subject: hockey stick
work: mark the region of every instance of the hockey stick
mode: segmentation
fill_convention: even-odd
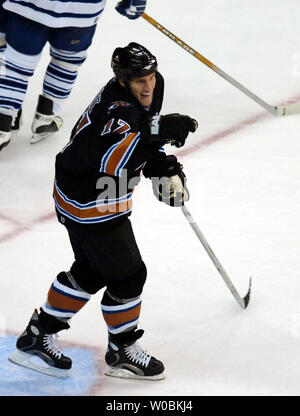
[[[264,108],[269,112],[275,116],[282,116],[299,113],[300,111],[300,103],[298,102],[286,105],[287,106],[273,106],[269,104],[248,89],[229,75],[215,65],[171,32],[156,21],[151,17],[143,12],[142,17],[152,25],[159,30],[168,37],[185,50],[226,80],[246,95]]]
[[[220,262],[217,258],[194,219],[184,204],[181,208],[182,212],[205,249],[218,271],[234,297],[238,303],[242,307],[240,308],[246,309],[248,305],[250,297],[252,278],[250,276],[249,287],[248,292],[244,298],[241,297],[232,283],[226,272]]]

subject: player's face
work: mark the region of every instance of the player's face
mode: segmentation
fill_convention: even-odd
[[[130,89],[131,92],[141,105],[145,107],[149,107],[151,105],[153,98],[153,92],[155,87],[156,81],[156,76],[155,71],[154,73],[141,77],[135,78],[129,81],[129,85]]]

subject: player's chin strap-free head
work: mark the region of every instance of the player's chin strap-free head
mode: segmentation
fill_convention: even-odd
[[[120,47],[116,48],[112,55],[111,66],[115,75],[118,79],[123,81],[127,87],[131,79],[145,76],[157,71],[158,64],[155,56],[148,50],[143,46],[135,42],[131,42],[125,47]]]

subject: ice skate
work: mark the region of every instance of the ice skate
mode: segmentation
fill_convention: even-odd
[[[33,122],[31,127],[32,133],[32,137],[30,143],[34,144],[48,137],[57,132],[62,128],[63,124],[63,119],[59,116],[53,113],[53,101],[41,95],[40,95],[36,111]]]
[[[107,365],[105,371],[105,375],[121,378],[126,378],[144,380],[161,380],[165,378],[163,362],[161,362],[144,351],[136,341],[143,335],[144,330],[136,330],[138,331],[128,333],[128,337],[121,342],[120,341],[116,342],[117,337],[109,336],[109,343],[105,358]]]
[[[6,146],[10,143],[11,133],[12,132],[8,132],[0,131],[0,151]]]
[[[35,310],[25,331],[20,336],[17,341],[16,350],[9,356],[9,360],[14,363],[19,365],[42,373],[60,378],[66,378],[70,376],[70,371],[72,364],[71,359],[63,355],[58,349],[58,347],[54,339],[55,334],[46,333],[40,324],[38,315],[36,310]]]
[[[10,143],[11,136],[12,122],[12,116],[11,116],[4,114],[0,114],[0,151],[6,146]]]
[[[22,112],[22,107],[18,112],[14,122],[14,124],[12,124],[12,130],[13,132],[17,132],[21,127],[23,123]]]

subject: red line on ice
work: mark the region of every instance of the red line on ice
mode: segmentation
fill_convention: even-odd
[[[261,114],[254,116],[239,123],[234,126],[228,128],[218,132],[204,139],[185,149],[180,150],[176,152],[176,155],[181,156],[185,156],[197,151],[214,143],[241,130],[246,127],[250,125],[254,124],[260,120],[268,116],[268,113],[261,113]]]
[[[15,228],[11,231],[4,235],[0,236],[0,243],[3,243],[17,237],[25,231],[28,231],[32,229],[35,225],[40,224],[41,224],[54,218],[55,217],[55,213],[50,213],[43,215],[32,220],[31,221],[29,225],[25,225],[19,224],[15,221],[0,214],[0,220],[1,218],[7,220],[8,220],[14,224]]]
[[[250,125],[252,125],[264,118],[270,115],[267,111],[266,112],[258,114],[240,122],[240,123],[216,133],[204,139],[185,149],[180,150],[176,152],[176,155],[181,156],[185,156],[197,151],[218,141],[237,132]],[[300,100],[300,93],[287,101],[280,103],[279,106],[283,106],[294,103]]]
[[[244,120],[233,126],[216,133],[204,139],[185,149],[180,150],[176,152],[176,155],[181,156],[185,156],[197,151],[239,131],[246,127],[254,124],[260,120],[267,117],[269,114],[268,112],[264,112],[256,115]],[[16,228],[10,232],[0,237],[0,244],[18,236],[25,231],[31,230],[35,225],[40,224],[49,220],[55,217],[55,213],[49,213],[45,215],[38,217],[31,222],[29,226],[20,224],[15,220],[4,215],[0,213],[0,218],[8,221],[16,225]],[[290,103],[297,102],[300,98],[300,94],[285,102],[278,105],[286,105]]]

